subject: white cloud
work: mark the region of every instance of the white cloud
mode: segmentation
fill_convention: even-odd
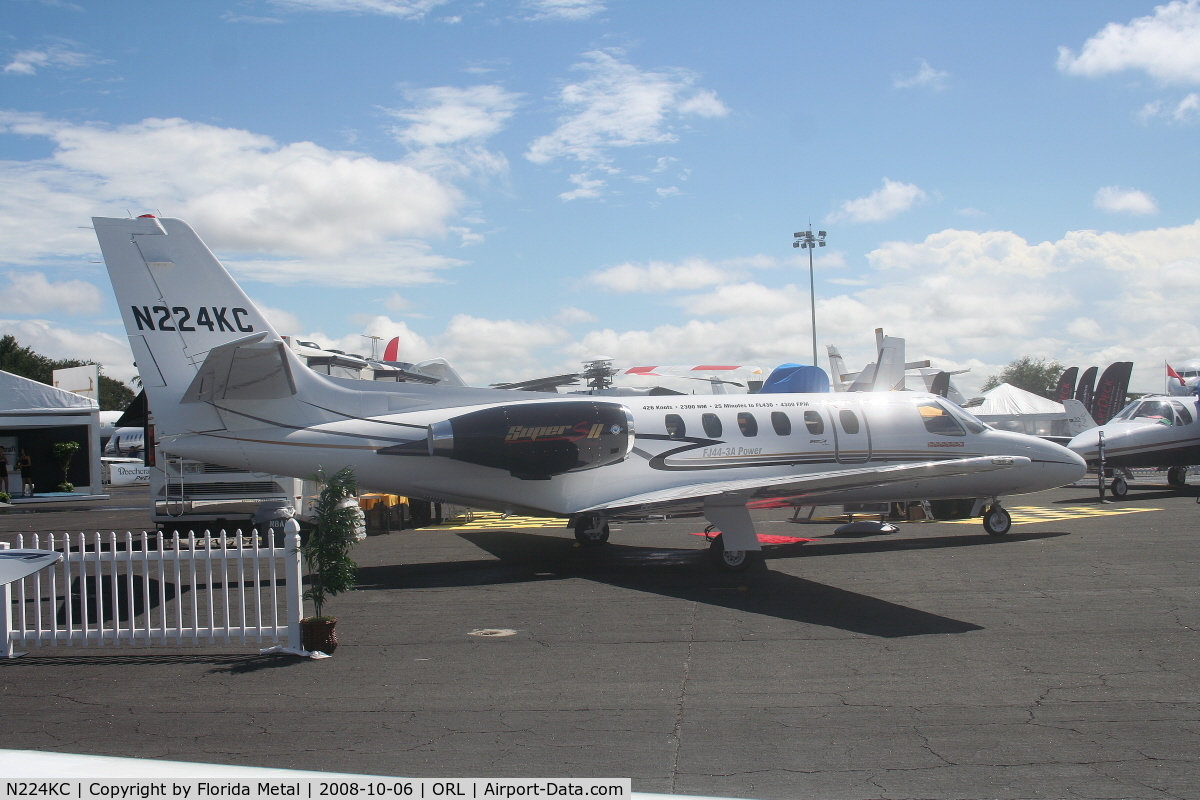
[[[222,258],[222,262],[235,277],[281,285],[333,285],[350,288],[366,288],[429,284],[441,281],[437,273],[449,267],[460,266],[468,262],[434,254],[421,242],[395,244],[379,250],[349,250],[346,255],[333,257],[310,256],[302,259],[242,259],[235,257]],[[352,269],[347,268],[348,263],[353,265]]]
[[[533,21],[577,21],[590,18],[607,9],[600,0],[522,0],[521,8],[528,12],[526,19]]]
[[[555,322],[561,325],[574,325],[592,323],[598,321],[598,317],[592,313],[576,307],[564,307],[557,312],[554,317]]]
[[[401,19],[420,19],[430,11],[449,0],[271,0],[272,4],[281,8],[292,10],[361,14],[375,14],[395,17]]]
[[[975,372],[955,379],[965,390],[975,388],[1001,365],[1024,354],[1047,355],[1067,364],[1104,366],[1118,359],[1135,361],[1135,388],[1152,389],[1161,386],[1160,361],[1192,354],[1200,329],[1188,321],[1200,315],[1200,221],[1189,225],[1124,234],[1074,230],[1057,241],[1029,242],[1012,232],[944,230],[917,242],[887,242],[866,255],[872,269],[842,294],[830,297],[817,287],[818,342],[838,344],[852,368],[870,360],[874,328],[884,326],[889,334],[906,337],[910,358],[937,358],[942,368],[973,367]],[[767,369],[785,361],[807,361],[812,348],[806,285],[719,282],[712,292],[677,298],[678,290],[688,288],[664,279],[664,288],[676,290],[665,302],[681,306],[697,319],[640,330],[593,329],[560,349],[578,359],[603,351],[625,364],[684,363],[695,360],[759,365]]]
[[[38,49],[30,49],[17,52],[3,70],[5,74],[32,75],[45,68],[76,68],[88,66],[97,62],[94,57],[86,53],[71,49],[76,43],[65,41],[60,44],[54,44]]]
[[[1167,117],[1169,122],[1184,124],[1193,122],[1200,118],[1200,93],[1193,92],[1185,96],[1172,107],[1168,107],[1162,100],[1157,100],[1147,103],[1138,113],[1139,119],[1144,123],[1149,122],[1152,118],[1161,116]]]
[[[644,292],[671,292],[681,290],[694,290],[705,286],[729,283],[737,280],[744,276],[748,267],[770,267],[776,265],[773,259],[763,256],[748,259],[738,259],[719,262],[713,262],[699,258],[689,258],[677,263],[653,261],[646,265],[628,262],[587,275],[587,282],[611,291],[621,293]]]
[[[720,286],[711,293],[686,297],[677,302],[690,314],[701,317],[730,316],[778,315],[809,307],[809,296],[807,288],[801,289],[791,284],[778,288],[767,287],[759,283],[745,283]]]
[[[1179,102],[1173,111],[1173,118],[1179,122],[1189,121],[1196,118],[1197,114],[1200,113],[1200,94],[1196,93],[1190,93]]]
[[[916,74],[906,78],[895,77],[893,84],[895,88],[930,88],[934,90],[942,90],[951,75],[947,72],[934,69],[924,58],[918,60],[919,68]]]
[[[442,146],[468,140],[483,140],[500,131],[516,111],[521,94],[508,92],[498,85],[478,85],[462,89],[446,86],[406,92],[406,97],[414,107],[409,109],[388,109],[386,113],[408,124],[394,129],[393,134],[399,142],[418,147]]]
[[[102,307],[102,295],[94,284],[80,280],[50,282],[41,271],[26,272],[8,272],[9,285],[0,289],[0,296],[10,313],[18,312],[22,314],[34,315],[52,311],[75,315],[93,313]]]
[[[239,14],[231,11],[227,11],[221,14],[220,18],[226,22],[256,24],[283,24],[284,20],[277,18]]]
[[[679,136],[674,125],[684,116],[720,117],[729,112],[712,91],[693,89],[698,77],[694,73],[680,69],[644,71],[619,59],[620,52],[595,50],[585,54],[585,60],[573,67],[587,74],[583,81],[564,85],[557,98],[566,111],[553,132],[537,139],[530,145],[525,158],[542,165],[562,157],[586,164],[603,165],[611,162],[613,149],[675,142]]]
[[[413,107],[405,109],[383,109],[386,113],[406,123],[392,129],[393,138],[412,149],[405,163],[423,172],[454,178],[485,177],[507,173],[509,164],[503,154],[487,150],[481,143],[501,130],[516,111],[521,95],[508,92],[498,85],[479,85],[463,89],[445,86],[405,92]]]
[[[1143,191],[1135,189],[1125,189],[1115,186],[1106,186],[1097,191],[1093,200],[1093,205],[1098,209],[1115,213],[1126,213],[1138,215],[1148,215],[1157,213],[1159,209],[1156,202],[1152,196]]]
[[[1196,0],[1177,0],[1155,8],[1154,15],[1136,18],[1127,24],[1111,23],[1085,42],[1078,56],[1068,47],[1060,47],[1057,62],[1058,69],[1068,74],[1095,77],[1129,69],[1141,69],[1163,83],[1200,83],[1200,2]]]
[[[830,249],[832,250],[820,251],[820,255],[814,255],[814,268],[819,269],[841,269],[847,266],[846,256],[843,251]],[[797,266],[803,266],[804,257],[800,257],[800,264]]]
[[[53,322],[39,319],[19,320],[0,319],[0,335],[12,335],[21,345],[53,359],[74,359],[97,362],[103,366],[105,374],[122,381],[129,381],[136,373],[131,352],[124,334],[117,336],[92,330],[75,330],[64,328]]]
[[[431,254],[427,240],[443,238],[462,198],[456,187],[407,163],[383,161],[356,153],[333,151],[306,141],[282,145],[265,136],[178,119],[153,119],[114,128],[52,120],[37,115],[0,112],[0,132],[48,138],[56,148],[46,159],[0,162],[0,246],[8,263],[35,263],[48,253],[79,255],[96,251],[92,233],[62,225],[35,238],[27,232],[45,228],[44,219],[63,218],[84,222],[89,216],[123,215],[126,208],[158,210],[188,220],[214,250],[267,256],[262,259],[230,258],[262,279],[292,282],[298,269],[302,280],[341,285],[351,263],[392,283],[433,281],[433,271],[462,262]]]
[[[276,332],[285,335],[296,335],[302,331],[302,324],[296,315],[286,310],[266,305],[255,298],[255,306],[262,312]]]
[[[602,190],[607,186],[607,181],[598,178],[592,177],[590,173],[577,173],[569,175],[569,181],[578,187],[568,192],[560,193],[559,198],[565,201],[577,199],[598,197],[603,194]]]
[[[843,202],[839,211],[831,213],[825,218],[826,222],[842,221],[859,222],[872,222],[888,220],[908,210],[918,203],[926,199],[926,193],[915,185],[893,181],[885,177],[883,187],[868,196]]]

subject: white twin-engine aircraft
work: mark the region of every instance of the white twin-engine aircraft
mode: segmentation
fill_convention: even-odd
[[[668,513],[701,513],[720,531],[710,551],[721,570],[744,569],[761,550],[746,503],[769,498],[794,505],[974,497],[988,533],[1003,535],[1012,524],[998,497],[1042,490],[1073,482],[1086,472],[1083,460],[1064,448],[1033,437],[992,430],[941,397],[914,393],[855,394],[687,395],[613,400],[477,388],[343,380],[306,369],[190,227],[181,220],[144,217],[92,219],[164,450],[179,456],[240,468],[303,477],[352,465],[362,486],[407,496],[516,513],[567,517],[582,544],[602,544],[609,536],[608,520]]]

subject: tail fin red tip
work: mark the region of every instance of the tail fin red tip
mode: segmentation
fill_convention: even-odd
[[[384,349],[383,358],[384,361],[398,361],[399,341],[399,337],[393,337],[388,343]]]

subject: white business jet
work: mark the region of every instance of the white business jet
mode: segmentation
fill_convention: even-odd
[[[1067,446],[1091,464],[1098,464],[1100,435],[1104,436],[1106,469],[1119,470],[1110,487],[1114,496],[1123,497],[1128,493],[1129,469],[1141,467],[1167,468],[1167,483],[1178,488],[1186,485],[1187,466],[1200,464],[1200,408],[1196,397],[1147,395],[1130,404],[1106,424],[1084,431],[1073,438]]]
[[[638,398],[577,397],[476,388],[338,379],[306,369],[190,227],[181,220],[144,217],[92,219],[164,450],[175,455],[245,469],[303,477],[352,465],[362,486],[407,496],[508,512],[568,518],[582,544],[602,544],[609,536],[608,520],[668,513],[702,513],[720,532],[709,550],[721,570],[745,569],[761,550],[746,503],[769,498],[796,505],[973,497],[989,534],[1005,534],[1012,523],[998,498],[1051,488],[1078,480],[1086,470],[1082,459],[1059,446],[1031,437],[992,430],[940,397],[914,393],[863,394],[688,395]]]

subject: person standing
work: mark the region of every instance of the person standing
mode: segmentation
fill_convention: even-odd
[[[22,496],[27,497],[32,497],[34,493],[34,489],[32,475],[32,462],[26,451],[22,448],[17,466],[21,473],[22,485]]]
[[[5,450],[0,446],[0,488],[1,491],[7,494],[9,490],[8,472],[9,464]]]

